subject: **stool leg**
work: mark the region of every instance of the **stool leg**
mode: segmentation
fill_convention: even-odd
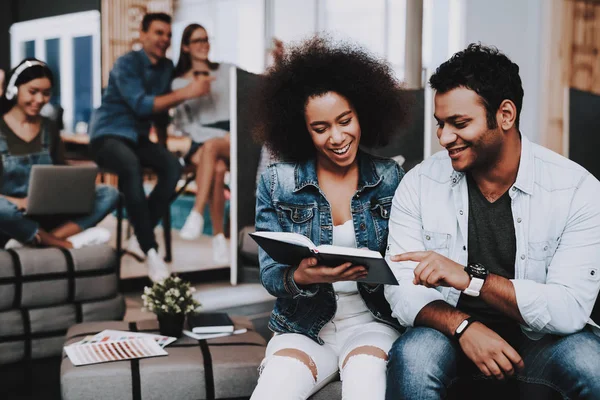
[[[122,246],[122,231],[123,209],[124,204],[123,200],[123,196],[121,192],[119,192],[119,197],[117,207],[117,228],[116,241],[117,263],[117,270],[118,268],[117,275],[120,282],[120,274],[122,257],[124,253]]]
[[[123,209],[123,197],[120,192],[117,207],[117,224],[116,241],[116,245],[117,253],[120,257],[122,254],[122,231]]]
[[[163,217],[162,222],[163,230],[164,234],[165,250],[165,262],[172,262],[172,249],[171,222],[170,207],[168,207]]]

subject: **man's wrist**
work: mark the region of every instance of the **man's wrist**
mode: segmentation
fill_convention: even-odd
[[[473,323],[478,321],[475,318],[471,316],[463,320],[458,326],[455,330],[453,336],[456,341],[460,341],[459,340],[466,331]]]
[[[470,277],[470,282],[467,287],[462,290],[463,293],[469,296],[476,297],[480,296],[480,291],[488,276],[489,272],[486,267],[479,263],[469,263],[464,269],[465,273]]]

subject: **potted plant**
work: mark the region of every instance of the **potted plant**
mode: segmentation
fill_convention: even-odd
[[[194,288],[190,286],[190,283],[182,280],[178,277],[171,277],[159,282],[155,282],[152,287],[145,287],[142,297],[145,310],[155,313],[158,317],[160,333],[166,336],[181,337],[185,318],[187,314],[192,312],[201,305],[193,298]]]

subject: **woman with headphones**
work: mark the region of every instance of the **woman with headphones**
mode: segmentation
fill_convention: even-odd
[[[40,164],[65,164],[62,145],[58,129],[51,121],[40,114],[42,107],[48,103],[50,99],[54,81],[52,73],[46,64],[38,60],[31,58],[23,61],[9,73],[4,93],[0,100],[0,246],[7,248],[17,247],[28,244],[66,248],[74,248],[108,241],[110,234],[105,228],[92,228],[116,207],[119,192],[110,186],[100,185],[96,187],[96,199],[93,211],[88,215],[68,220],[63,216],[53,216],[35,220],[24,215],[27,208],[27,198],[30,172],[33,165]]]

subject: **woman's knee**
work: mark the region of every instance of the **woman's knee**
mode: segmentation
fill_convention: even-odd
[[[223,177],[228,170],[228,167],[226,162],[222,159],[218,159],[215,165],[215,176]]]
[[[388,356],[385,351],[375,346],[365,345],[352,350],[348,354],[343,361],[342,366],[342,370],[346,366],[348,362],[351,358],[359,355],[363,355],[378,358],[384,361],[388,361]]]
[[[109,185],[96,185],[96,202],[102,210],[109,212],[116,208],[119,198],[120,194],[118,190],[114,187]]]
[[[23,243],[31,242],[39,228],[38,223],[25,217],[23,213],[19,211],[16,205],[4,198],[0,196],[0,235],[15,239]]]
[[[300,350],[291,348],[285,348],[287,349],[282,349],[274,353],[273,356],[286,357],[294,359],[303,363],[310,371],[315,381],[316,381],[318,376],[318,372],[317,367],[312,358],[306,353]]]

